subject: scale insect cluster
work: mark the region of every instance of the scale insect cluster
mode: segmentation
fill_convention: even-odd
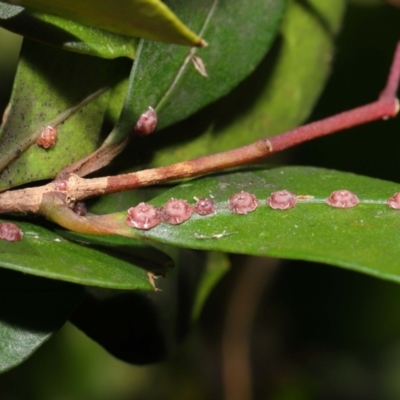
[[[201,217],[212,216],[218,212],[216,204],[213,199],[206,197],[195,198],[196,202],[194,205],[190,205],[187,200],[172,198],[159,208],[146,203],[140,203],[138,206],[130,208],[127,213],[126,222],[131,227],[141,230],[148,230],[162,223],[173,225],[179,225],[189,220],[194,213]],[[254,194],[248,192],[242,191],[231,196],[227,202],[227,207],[230,213],[240,215],[245,215],[254,211],[264,204],[271,209],[283,211],[292,209],[298,204],[307,202],[315,197],[308,195],[297,195],[287,190],[273,192],[263,201],[259,200]],[[323,202],[329,206],[336,208],[352,208],[358,205],[360,201],[356,194],[343,188],[342,190],[333,191],[326,199],[316,202]],[[393,209],[400,209],[400,191],[387,199],[387,205]]]

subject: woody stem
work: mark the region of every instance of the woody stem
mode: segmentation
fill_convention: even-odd
[[[400,78],[400,41],[397,47],[386,85],[377,101],[294,129],[278,135],[258,140],[251,144],[235,149],[163,167],[144,170],[128,174],[100,178],[84,179],[72,173],[45,186],[5,192],[0,194],[0,213],[15,211],[30,212],[37,212],[45,194],[50,192],[63,194],[67,202],[77,201],[92,197],[165,182],[181,178],[193,177],[232,167],[256,162],[270,155],[301,143],[375,120],[393,117],[399,112],[399,103],[396,96]],[[63,189],[59,189],[59,181],[61,181]]]
[[[390,118],[396,116],[399,110],[399,102],[396,96],[400,78],[400,41],[397,46],[391,68],[386,85],[378,99],[374,102],[351,110],[343,112],[331,117],[302,126],[281,134],[267,138],[260,139],[253,143],[236,149],[190,160],[164,167],[149,169],[133,173],[109,177],[88,180],[76,194],[80,200],[88,197],[86,189],[87,185],[98,188],[103,193],[112,193],[134,188],[146,186],[178,179],[198,176],[232,167],[256,162],[272,154],[304,142],[372,121]]]

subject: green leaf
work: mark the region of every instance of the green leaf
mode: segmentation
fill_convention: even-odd
[[[126,259],[137,262],[141,267],[146,269],[157,275],[164,275],[167,273],[168,269],[173,267],[174,263],[170,257],[164,252],[159,250],[152,246],[145,244],[141,241],[117,235],[91,235],[68,231],[58,230],[57,232],[65,238],[76,243],[83,244],[99,250],[110,250],[115,254],[124,255]]]
[[[274,46],[249,77],[230,93],[186,120],[167,129],[149,138],[136,150],[146,160],[152,157],[152,166],[161,166],[242,146],[260,138],[274,135],[292,128],[303,122],[309,115],[323,88],[332,66],[335,37],[345,10],[346,1],[319,0],[310,2],[290,2],[281,25],[280,33]],[[227,62],[235,63],[231,54],[221,65]],[[174,99],[173,107],[183,107]],[[193,90],[193,97],[198,96],[198,89]],[[211,48],[201,49],[201,53],[211,50]]]
[[[115,58],[123,56],[128,57],[133,59],[135,55],[138,39],[123,35],[117,34],[93,27],[88,26],[66,19],[57,16],[3,3],[0,3],[0,26],[11,31],[29,38],[67,50],[99,57],[108,58]]]
[[[195,31],[201,31],[205,38],[210,42],[210,46],[197,52],[194,48],[190,50],[174,45],[166,45],[146,40],[138,51],[134,71],[134,81],[126,114],[132,118],[132,112],[135,120],[151,105],[158,113],[158,129],[185,118],[206,105],[227,93],[256,68],[257,65],[269,49],[276,34],[284,11],[285,0],[271,1],[260,1],[254,0],[247,2],[245,8],[241,0],[233,0],[229,2],[213,0],[194,0],[184,4],[178,0],[169,2],[179,8],[181,15]],[[208,77],[203,76],[195,67],[194,61],[199,61],[199,56],[205,66]]]
[[[7,371],[23,362],[58,330],[66,321],[71,313],[84,296],[83,287],[75,285],[38,278],[2,269],[0,275],[0,373]]]
[[[40,11],[57,15],[64,18],[73,20],[86,25],[95,27],[119,34],[155,40],[193,46],[198,45],[202,45],[200,38],[183,24],[171,10],[162,2],[158,0],[121,0],[110,2],[106,0],[84,0],[80,1],[68,0],[19,0],[18,5]],[[15,4],[15,0],[8,0],[7,3]]]
[[[110,91],[107,91],[76,112],[58,127],[58,140],[54,146],[46,150],[37,146],[34,139],[40,135],[41,130],[72,107],[77,105],[90,95],[103,88],[112,87],[127,73],[130,63],[127,59],[107,60],[69,52],[26,40],[23,45],[7,118],[0,130],[0,190],[28,182],[55,177],[61,169],[94,151],[99,143]]]
[[[143,266],[143,257],[134,258],[131,253],[128,259],[115,252],[110,254],[99,250],[72,243],[61,236],[43,228],[26,222],[17,222],[24,235],[22,240],[15,242],[0,241],[0,266],[25,273],[49,278],[87,285],[118,289],[128,289],[155,290],[149,281],[146,269]],[[132,239],[132,246],[136,245]]]
[[[204,217],[193,215],[190,220],[180,225],[161,224],[148,231],[135,231],[144,238],[184,247],[207,250],[214,250],[263,256],[270,256],[323,262],[376,276],[382,278],[400,282],[400,248],[398,244],[397,235],[400,224],[400,212],[387,207],[386,200],[400,189],[399,184],[337,171],[307,167],[283,167],[269,170],[256,169],[246,172],[227,173],[185,183],[166,192],[152,201],[153,205],[160,206],[171,198],[183,198],[192,203],[194,197],[213,196],[217,206],[216,214]],[[230,196],[243,190],[255,194],[262,204],[255,211],[245,215],[232,214],[227,208],[227,201]],[[298,205],[292,209],[283,211],[270,209],[264,202],[271,192],[285,189],[301,196],[313,196],[299,201]],[[346,189],[356,193],[360,200],[360,205],[349,209],[336,209],[325,204],[325,200],[334,190]]]

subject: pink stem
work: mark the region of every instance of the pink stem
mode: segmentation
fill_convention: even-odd
[[[398,112],[399,106],[397,99],[385,97],[370,104],[356,108],[352,110],[340,113],[334,116],[299,127],[285,133],[274,136],[269,139],[273,148],[273,153],[278,152],[298,144],[352,127],[380,119],[386,119],[390,117],[394,117]]]
[[[66,198],[72,198],[76,201],[109,193],[113,193],[134,188],[165,182],[176,179],[197,176],[235,166],[253,163],[269,155],[307,141],[327,135],[338,131],[380,119],[384,119],[395,116],[399,110],[399,103],[396,97],[400,78],[400,41],[397,46],[388,79],[385,87],[377,101],[331,117],[299,127],[287,132],[268,138],[264,138],[246,146],[232,150],[178,163],[170,166],[155,168],[117,176],[88,179],[80,178],[72,171],[64,177],[60,177],[64,184],[65,189],[57,189],[60,182],[55,181],[45,186],[4,192],[0,194],[0,213],[15,211],[26,212],[37,212],[40,204],[43,200],[43,194],[49,191],[55,193],[64,190]]]
[[[400,76],[400,40],[397,44],[394,57],[392,63],[388,79],[386,85],[384,89],[380,95],[380,99],[391,99],[395,98],[397,93],[399,84]]]
[[[377,101],[351,110],[340,113],[334,116],[299,127],[287,132],[265,139],[261,139],[244,147],[187,161],[164,167],[156,168],[108,178],[104,193],[110,193],[137,187],[145,186],[186,177],[192,177],[234,166],[252,163],[270,155],[301,143],[359,125],[381,119],[385,119],[396,116],[399,110],[399,103],[396,97],[400,78],[400,41],[397,45],[386,86]]]

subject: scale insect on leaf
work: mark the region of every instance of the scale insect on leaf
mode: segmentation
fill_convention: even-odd
[[[189,219],[193,213],[193,207],[189,205],[186,200],[171,198],[167,203],[162,206],[160,211],[161,215],[162,221],[173,225],[177,225],[182,223]]]
[[[14,241],[18,241],[22,239],[23,238],[23,234],[21,230],[16,224],[9,222],[4,222],[0,223],[0,239],[13,242]]]
[[[160,211],[155,207],[149,204],[143,202],[138,205],[134,207],[129,208],[127,212],[126,223],[130,226],[142,230],[148,230],[158,225],[161,221]]]
[[[39,137],[36,142],[37,145],[45,149],[47,149],[55,145],[57,138],[58,134],[56,126],[46,126],[46,128],[42,131],[40,136]]]
[[[246,214],[253,211],[258,207],[259,203],[258,199],[252,194],[244,191],[242,191],[234,195],[229,198],[228,203],[229,210],[233,213],[238,214]]]
[[[347,190],[339,190],[332,192],[330,196],[326,199],[326,203],[331,206],[339,208],[350,208],[356,206],[359,202],[359,200],[357,196],[353,193]]]

